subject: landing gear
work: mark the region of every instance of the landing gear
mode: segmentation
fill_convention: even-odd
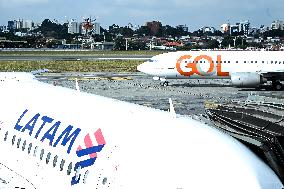
[[[158,78],[158,81],[159,79],[162,83],[160,84],[165,87],[169,85],[169,81],[166,80],[166,78]],[[157,78],[152,78],[155,80],[157,80]]]
[[[283,86],[281,82],[279,81],[276,81],[272,82],[273,89],[278,91],[282,90]]]
[[[167,81],[165,81],[161,84],[165,87],[169,85],[169,82]]]

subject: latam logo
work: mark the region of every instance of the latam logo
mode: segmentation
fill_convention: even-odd
[[[39,113],[31,114],[27,108],[21,115],[17,121],[15,125],[14,129],[20,132],[25,132],[36,139],[38,139],[42,142],[46,140],[48,141],[50,146],[55,147],[59,145],[63,146],[67,148],[66,152],[69,154],[72,150],[73,145],[77,139],[81,131],[81,128],[76,128],[71,125],[66,126],[68,127],[62,125],[61,121],[57,121],[49,116],[43,115]],[[103,135],[100,128],[92,134],[94,134],[96,141],[98,145],[96,146],[93,145],[90,134],[87,134],[84,139],[85,146],[84,150],[80,144],[77,149],[76,153],[77,157],[83,157],[88,156],[88,159],[80,161],[75,164],[74,170],[83,169],[92,166],[95,162],[97,158],[97,152],[101,151],[106,143]],[[72,177],[71,186],[79,183],[81,174],[76,176]],[[0,120],[0,126],[2,123]]]
[[[38,139],[42,142],[46,140],[49,141],[49,145],[55,147],[60,144],[65,147],[68,143],[67,153],[69,154],[71,151],[72,147],[74,143],[81,131],[81,130],[82,129],[78,128],[73,127],[75,126],[69,125],[65,128],[62,124],[61,121],[57,121],[51,117],[44,115],[39,114],[41,113],[31,114],[28,112],[30,111],[26,109],[19,118],[15,125],[14,129],[21,132],[25,132],[36,139]],[[28,120],[30,121],[25,121],[23,120]]]
[[[75,170],[79,169],[79,168],[81,169],[94,165],[95,162],[97,158],[97,152],[100,152],[103,148],[106,143],[100,128],[94,134],[95,137],[98,145],[96,146],[93,145],[91,138],[89,134],[85,136],[84,141],[86,147],[84,150],[80,145],[78,148],[76,152],[76,153],[78,157],[89,156],[89,159],[78,162],[75,165]],[[79,183],[80,181],[80,174],[77,179],[76,176],[72,177],[71,185],[74,185]]]
[[[221,76],[229,76],[229,72],[222,72],[221,55],[219,55],[218,54],[216,63],[215,64],[211,56],[205,55],[201,55],[194,58],[193,62],[186,62],[193,57],[190,55],[183,55],[185,56],[181,56],[177,61],[176,66],[177,70],[181,75],[189,77],[192,75],[196,74],[200,76],[210,76],[214,75]],[[207,71],[206,69],[205,71],[201,69],[200,60],[204,60],[209,63],[209,67]]]

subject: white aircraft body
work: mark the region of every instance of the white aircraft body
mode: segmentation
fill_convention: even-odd
[[[180,51],[176,52],[171,52],[158,55],[155,56],[151,59],[137,67],[138,70],[147,74],[154,76],[154,79],[159,79],[164,82],[165,86],[169,83],[166,79],[222,79],[224,78],[231,79],[233,85],[239,87],[258,87],[270,80],[275,89],[280,90],[282,87],[281,81],[284,81],[284,51]]]
[[[49,188],[72,189],[109,188],[120,189],[150,189],[154,188],[173,189],[190,189],[194,188],[205,189],[211,188],[226,189],[238,189],[242,188],[257,189],[282,189],[283,185],[271,168],[245,146],[233,138],[207,125],[190,118],[163,111],[65,88],[42,83],[36,80],[30,74],[10,73],[0,73],[0,85],[1,89],[0,98],[0,188],[51,189]]]

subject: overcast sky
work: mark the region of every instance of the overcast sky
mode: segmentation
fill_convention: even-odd
[[[41,23],[46,17],[51,20],[56,19],[62,22],[68,19],[75,19],[80,22],[83,17],[97,17],[98,22],[105,28],[114,23],[119,25],[124,26],[131,22],[134,25],[144,25],[146,21],[159,20],[164,25],[170,25],[175,26],[181,24],[185,24],[189,26],[189,30],[193,31],[203,26],[212,26],[220,29],[221,24],[229,21],[232,24],[244,20],[249,20],[252,26],[258,27],[261,25],[269,26],[273,20],[284,20],[284,0],[0,0],[0,25],[7,25],[7,21],[17,19],[32,20]]]

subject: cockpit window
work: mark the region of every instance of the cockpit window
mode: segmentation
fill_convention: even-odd
[[[148,62],[157,62],[157,60],[151,59],[149,59]]]

